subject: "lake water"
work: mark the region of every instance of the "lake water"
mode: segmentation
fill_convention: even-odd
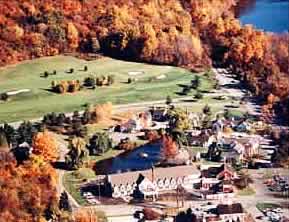
[[[96,164],[96,174],[111,174],[124,172],[151,169],[152,165],[156,165],[161,159],[160,155],[161,147],[161,143],[155,143],[153,144],[147,144],[136,149],[130,152],[122,154],[114,158],[108,159],[101,161]],[[148,155],[146,158],[142,157],[141,153],[145,153]]]
[[[287,31],[288,33],[289,21],[289,0],[240,0],[244,2],[239,6],[237,11],[237,15],[243,24],[253,24],[257,28],[265,31],[272,32],[281,33]]]

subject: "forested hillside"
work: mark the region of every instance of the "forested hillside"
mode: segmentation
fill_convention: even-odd
[[[180,66],[195,70],[205,69],[211,66],[213,61],[217,61],[232,67],[250,86],[257,95],[261,95],[265,98],[271,93],[275,96],[273,101],[285,101],[289,94],[289,54],[288,50],[289,38],[287,34],[279,35],[267,34],[248,26],[241,26],[239,22],[235,17],[233,8],[238,2],[233,0],[98,0],[12,0],[8,1],[0,1],[0,59],[0,66],[31,58],[60,54],[66,52],[75,52],[86,53],[99,51],[111,56],[132,60]]]

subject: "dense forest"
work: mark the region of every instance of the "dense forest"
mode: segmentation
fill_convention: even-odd
[[[263,97],[265,102],[269,94],[274,95],[274,103],[278,102],[278,110],[288,115],[288,105],[289,85],[289,54],[288,50],[289,38],[288,34],[277,35],[261,32],[248,25],[242,26],[235,17],[237,5],[249,0],[100,0],[12,0],[8,1],[0,1],[0,60],[0,66],[31,58],[54,55],[68,52],[87,53],[101,52],[111,56],[131,60],[162,64],[167,64],[185,67],[192,70],[200,70],[208,68],[215,62],[232,68],[248,85],[254,93]],[[268,106],[269,110],[274,106]]]

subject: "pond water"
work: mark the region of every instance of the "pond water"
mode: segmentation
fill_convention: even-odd
[[[243,24],[253,24],[257,28],[265,31],[272,32],[281,33],[287,31],[288,33],[289,21],[289,0],[240,0],[243,2],[237,8],[237,16]]]
[[[96,168],[96,174],[109,174],[125,172],[132,171],[149,169],[160,161],[160,157],[161,143],[155,143],[153,144],[147,144],[135,149],[135,150],[120,155],[114,158],[104,160],[97,163]],[[145,152],[148,156],[146,158],[142,157],[143,152],[144,154]]]

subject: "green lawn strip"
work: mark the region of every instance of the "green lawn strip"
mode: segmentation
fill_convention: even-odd
[[[192,147],[188,147],[188,149],[192,154],[196,155],[198,153],[206,153],[207,152],[207,148],[195,146],[190,146]]]
[[[80,190],[80,186],[83,182],[82,180],[78,179],[77,179],[73,176],[73,172],[66,172],[63,176],[63,184],[66,190],[77,202],[79,204],[83,206],[87,206],[89,205],[82,195],[81,196]]]
[[[90,162],[92,161],[96,162],[106,159],[114,157],[118,155],[124,151],[120,150],[110,149],[110,150],[103,154],[104,155],[96,156],[88,156],[86,159],[86,161]]]
[[[256,207],[261,211],[263,211],[267,209],[268,209],[283,208],[278,204],[271,203],[267,203],[259,202],[261,203],[257,203]]]
[[[248,196],[255,195],[256,191],[253,189],[255,188],[253,188],[249,186],[249,187],[242,189],[238,190],[237,195],[244,196]]]

